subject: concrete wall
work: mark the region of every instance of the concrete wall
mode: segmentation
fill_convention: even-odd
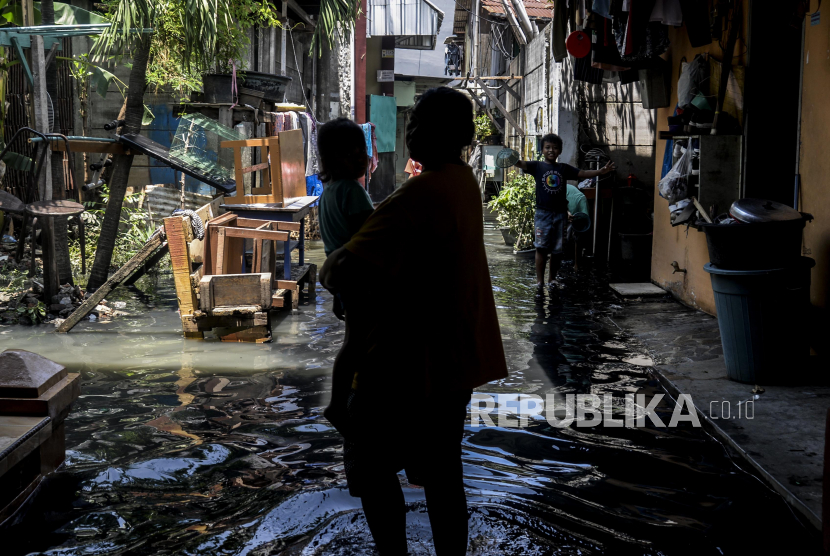
[[[570,56],[555,66],[551,73],[550,89],[553,100],[551,104],[551,127],[563,140],[563,150],[560,161],[580,167],[587,168],[581,148],[585,150],[596,147],[606,151],[617,166],[617,179],[625,180],[631,170],[642,182],[650,183],[654,177],[656,110],[643,109],[638,82],[627,84],[616,83],[590,84],[573,80],[573,61]]]
[[[381,69],[382,41],[382,37],[368,37],[366,43],[366,95],[382,95],[380,85],[377,81],[377,71]]]
[[[688,234],[685,226],[671,227],[667,200],[658,196],[657,187],[661,174],[666,142],[658,139],[654,164],[655,199],[654,208],[654,230],[651,277],[654,282],[669,291],[677,298],[688,305],[714,315],[716,311],[710,277],[702,268],[710,260],[704,234],[689,228]],[[677,28],[669,27],[671,46],[669,52],[672,67],[670,107],[656,109],[656,127],[658,132],[668,129],[667,117],[672,115],[677,101],[677,82],[679,77],[680,61],[684,56],[689,62],[699,53],[708,52],[718,60],[722,60],[722,52],[717,41],[703,47],[696,48],[690,47],[686,26]],[[746,50],[744,25],[741,32],[741,39],[737,42],[733,64],[745,64],[744,54]],[[675,260],[680,268],[688,269],[686,273],[674,273],[671,264]]]

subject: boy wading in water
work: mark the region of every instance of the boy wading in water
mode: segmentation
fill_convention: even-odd
[[[557,274],[562,260],[565,226],[568,216],[567,181],[586,179],[609,173],[617,167],[610,161],[600,170],[580,170],[572,166],[556,162],[562,151],[562,139],[556,134],[547,134],[542,139],[542,154],[545,161],[518,161],[516,166],[535,178],[536,186],[535,239],[534,245],[536,249],[535,260],[537,287],[541,289],[544,284],[545,265],[550,254],[549,287],[558,287]]]
[[[349,335],[334,364],[331,408],[337,408],[346,417],[341,424],[333,423],[344,436],[344,465],[350,493],[361,498],[364,514],[381,556],[407,555],[405,503],[398,472],[405,468],[408,483],[423,486],[437,556],[463,556],[467,549],[468,520],[460,449],[472,388],[508,376],[484,246],[480,190],[470,167],[460,159],[462,148],[471,143],[474,133],[472,104],[466,96],[447,88],[427,90],[413,109],[406,139],[413,159],[423,164],[423,173],[407,181],[377,208],[351,240],[328,256],[319,276],[323,287],[344,296]],[[424,285],[434,279],[430,271],[440,266],[441,287],[448,293],[433,303],[424,303]],[[342,384],[352,385],[342,397]]]

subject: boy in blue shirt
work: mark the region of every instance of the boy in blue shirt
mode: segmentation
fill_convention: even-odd
[[[562,140],[557,134],[547,134],[542,139],[542,149],[543,161],[518,161],[516,166],[535,178],[536,184],[535,238],[534,245],[536,249],[535,261],[537,281],[537,288],[543,288],[545,267],[550,254],[550,270],[548,287],[559,287],[556,277],[562,258],[565,228],[568,216],[567,181],[588,179],[611,172],[617,167],[610,161],[600,170],[581,170],[569,165],[556,162],[562,151]]]

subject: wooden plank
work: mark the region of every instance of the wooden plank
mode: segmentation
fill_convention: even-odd
[[[225,205],[244,204],[274,204],[282,207],[282,201],[276,201],[274,194],[266,195],[248,195],[240,194],[233,197],[225,197]]]
[[[213,305],[211,289],[211,283],[212,275],[211,275],[201,277],[199,284],[199,298],[201,311],[206,312],[210,311],[212,309]]]
[[[128,277],[152,255],[163,244],[162,235],[157,231],[139,251],[135,256],[119,269],[99,288],[74,311],[56,330],[60,333],[65,333],[72,329],[80,320],[88,315],[114,288]]]
[[[195,291],[199,292],[199,287],[201,280],[204,275],[205,269],[205,264],[199,264],[194,272],[190,274],[191,285]]]
[[[263,307],[268,307],[271,301],[271,292],[272,274],[269,272],[259,273],[260,279],[260,305]]]
[[[303,197],[307,195],[304,156],[304,147],[302,131],[298,129],[279,133],[279,179],[281,195],[276,200],[285,202],[289,199]],[[273,155],[271,161],[275,164]],[[275,187],[274,194],[278,193]]]
[[[220,144],[220,148],[225,148],[238,149],[244,147],[253,147],[266,148],[273,144],[276,148],[278,145],[278,136],[276,137],[257,138],[238,140],[234,140],[222,141]]]
[[[278,289],[273,294],[271,300],[271,307],[280,308],[284,306],[285,300],[285,296],[288,291],[287,289]]]
[[[228,307],[262,305],[268,306],[271,289],[270,285],[271,279],[271,273],[249,273],[247,274],[221,274],[205,276],[200,283],[200,290],[208,286],[210,291],[210,297],[202,296],[202,302],[201,307],[203,311],[210,311],[216,316],[215,308]]]
[[[475,79],[477,83],[484,91],[488,97],[517,131],[522,135],[526,135],[524,129],[520,126],[506,108],[502,104],[489,88],[484,84],[481,78],[476,77]]]
[[[191,315],[199,308],[195,290],[190,282],[191,266],[187,238],[191,228],[189,218],[174,216],[164,219],[165,228],[176,290],[181,315]],[[184,336],[191,338],[201,338],[202,334],[198,331],[186,330],[183,322]]]
[[[94,153],[105,153],[129,155],[132,154],[130,150],[120,143],[115,142],[111,143],[97,141],[81,140],[70,140],[69,145],[70,149],[73,153],[77,152]],[[57,152],[64,152],[66,149],[65,143],[62,141],[50,141],[51,150]]]
[[[274,254],[276,242],[268,240],[263,240],[260,252],[259,265],[260,268],[259,272],[267,272],[271,273],[271,288],[273,289],[276,277],[275,266],[276,259],[275,252]]]
[[[206,234],[207,244],[204,255],[205,259],[204,264],[206,265],[205,274],[216,274],[217,247],[218,243],[218,231],[221,226],[226,224],[231,226],[235,223],[237,218],[235,214],[228,212],[217,217],[208,222],[206,228]]]
[[[286,195],[283,187],[282,178],[281,147],[279,140],[275,145],[271,146],[267,149],[268,157],[272,164],[270,169],[271,185],[271,195],[274,202],[284,203]],[[278,135],[278,139],[282,140]]]
[[[270,341],[271,335],[267,326],[254,326],[256,327],[247,328],[240,330],[229,330],[224,328],[220,328],[215,331],[219,337],[221,341],[225,342],[264,343]]]
[[[243,218],[238,218],[235,225],[240,228],[265,228],[264,224],[271,224],[270,230],[288,231],[294,231],[299,232],[301,227],[301,222],[289,222]]]
[[[262,230],[245,228],[223,227],[224,233],[226,237],[234,238],[255,239],[266,239],[276,241],[287,241],[290,235],[288,232],[267,230]]]
[[[249,315],[253,318],[255,314],[261,311],[261,307],[258,305],[239,305],[241,306],[218,307],[213,309],[212,314],[213,317],[229,317],[237,315]]]
[[[168,254],[167,242],[165,241],[157,251],[150,257],[127,279],[123,283],[124,286],[131,286],[147,273],[151,268],[155,267],[164,256]]]
[[[256,273],[261,272],[261,264],[260,245],[263,240],[254,240],[253,243],[252,255],[251,264],[251,272]]]
[[[231,212],[227,212],[210,220],[209,224],[216,226],[232,226],[237,220],[237,215]]]
[[[520,80],[524,78],[520,75],[512,75],[510,76],[492,76],[474,77],[474,79],[479,80],[514,80],[512,79]]]
[[[219,227],[217,231],[216,253],[215,264],[213,271],[213,275],[220,275],[225,273],[226,242],[225,238],[226,230],[229,228],[223,227]]]
[[[300,7],[296,0],[287,0],[287,4],[289,8],[297,14],[304,24],[304,29],[309,31],[314,30],[315,24],[308,14],[304,9]]]
[[[277,280],[277,288],[289,290],[297,287],[298,281],[290,280]]]
[[[262,170],[268,169],[270,165],[267,161],[263,163],[258,164],[244,168],[243,167],[242,173],[245,174],[254,172]],[[256,188],[259,189],[267,189],[263,187],[264,188]]]

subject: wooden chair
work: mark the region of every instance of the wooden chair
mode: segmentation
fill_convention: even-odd
[[[236,196],[226,196],[224,200],[225,204],[269,204],[285,206],[288,200],[306,196],[306,189],[303,139],[301,130],[289,130],[272,137],[221,142],[221,148],[231,148],[234,153]],[[244,194],[244,175],[259,170],[268,170],[269,184],[262,187],[253,188],[250,195]],[[242,148],[261,148],[263,163],[244,168],[242,161]]]
[[[300,287],[309,282],[309,293],[313,293],[314,287],[310,281],[316,281],[316,266],[305,264],[303,274],[295,280],[277,280],[276,249],[280,243],[285,250],[290,248],[290,232],[299,230],[299,223],[270,221],[241,218],[232,213],[225,213],[212,218],[205,216],[205,240],[193,240],[187,218],[176,216],[167,218],[164,223],[169,247],[183,328],[186,338],[201,338],[206,330],[213,330],[224,341],[262,342],[268,340],[271,334],[268,311],[290,305],[293,309],[298,307]],[[253,241],[252,263],[245,264],[244,241]],[[197,212],[206,213],[204,207]]]

